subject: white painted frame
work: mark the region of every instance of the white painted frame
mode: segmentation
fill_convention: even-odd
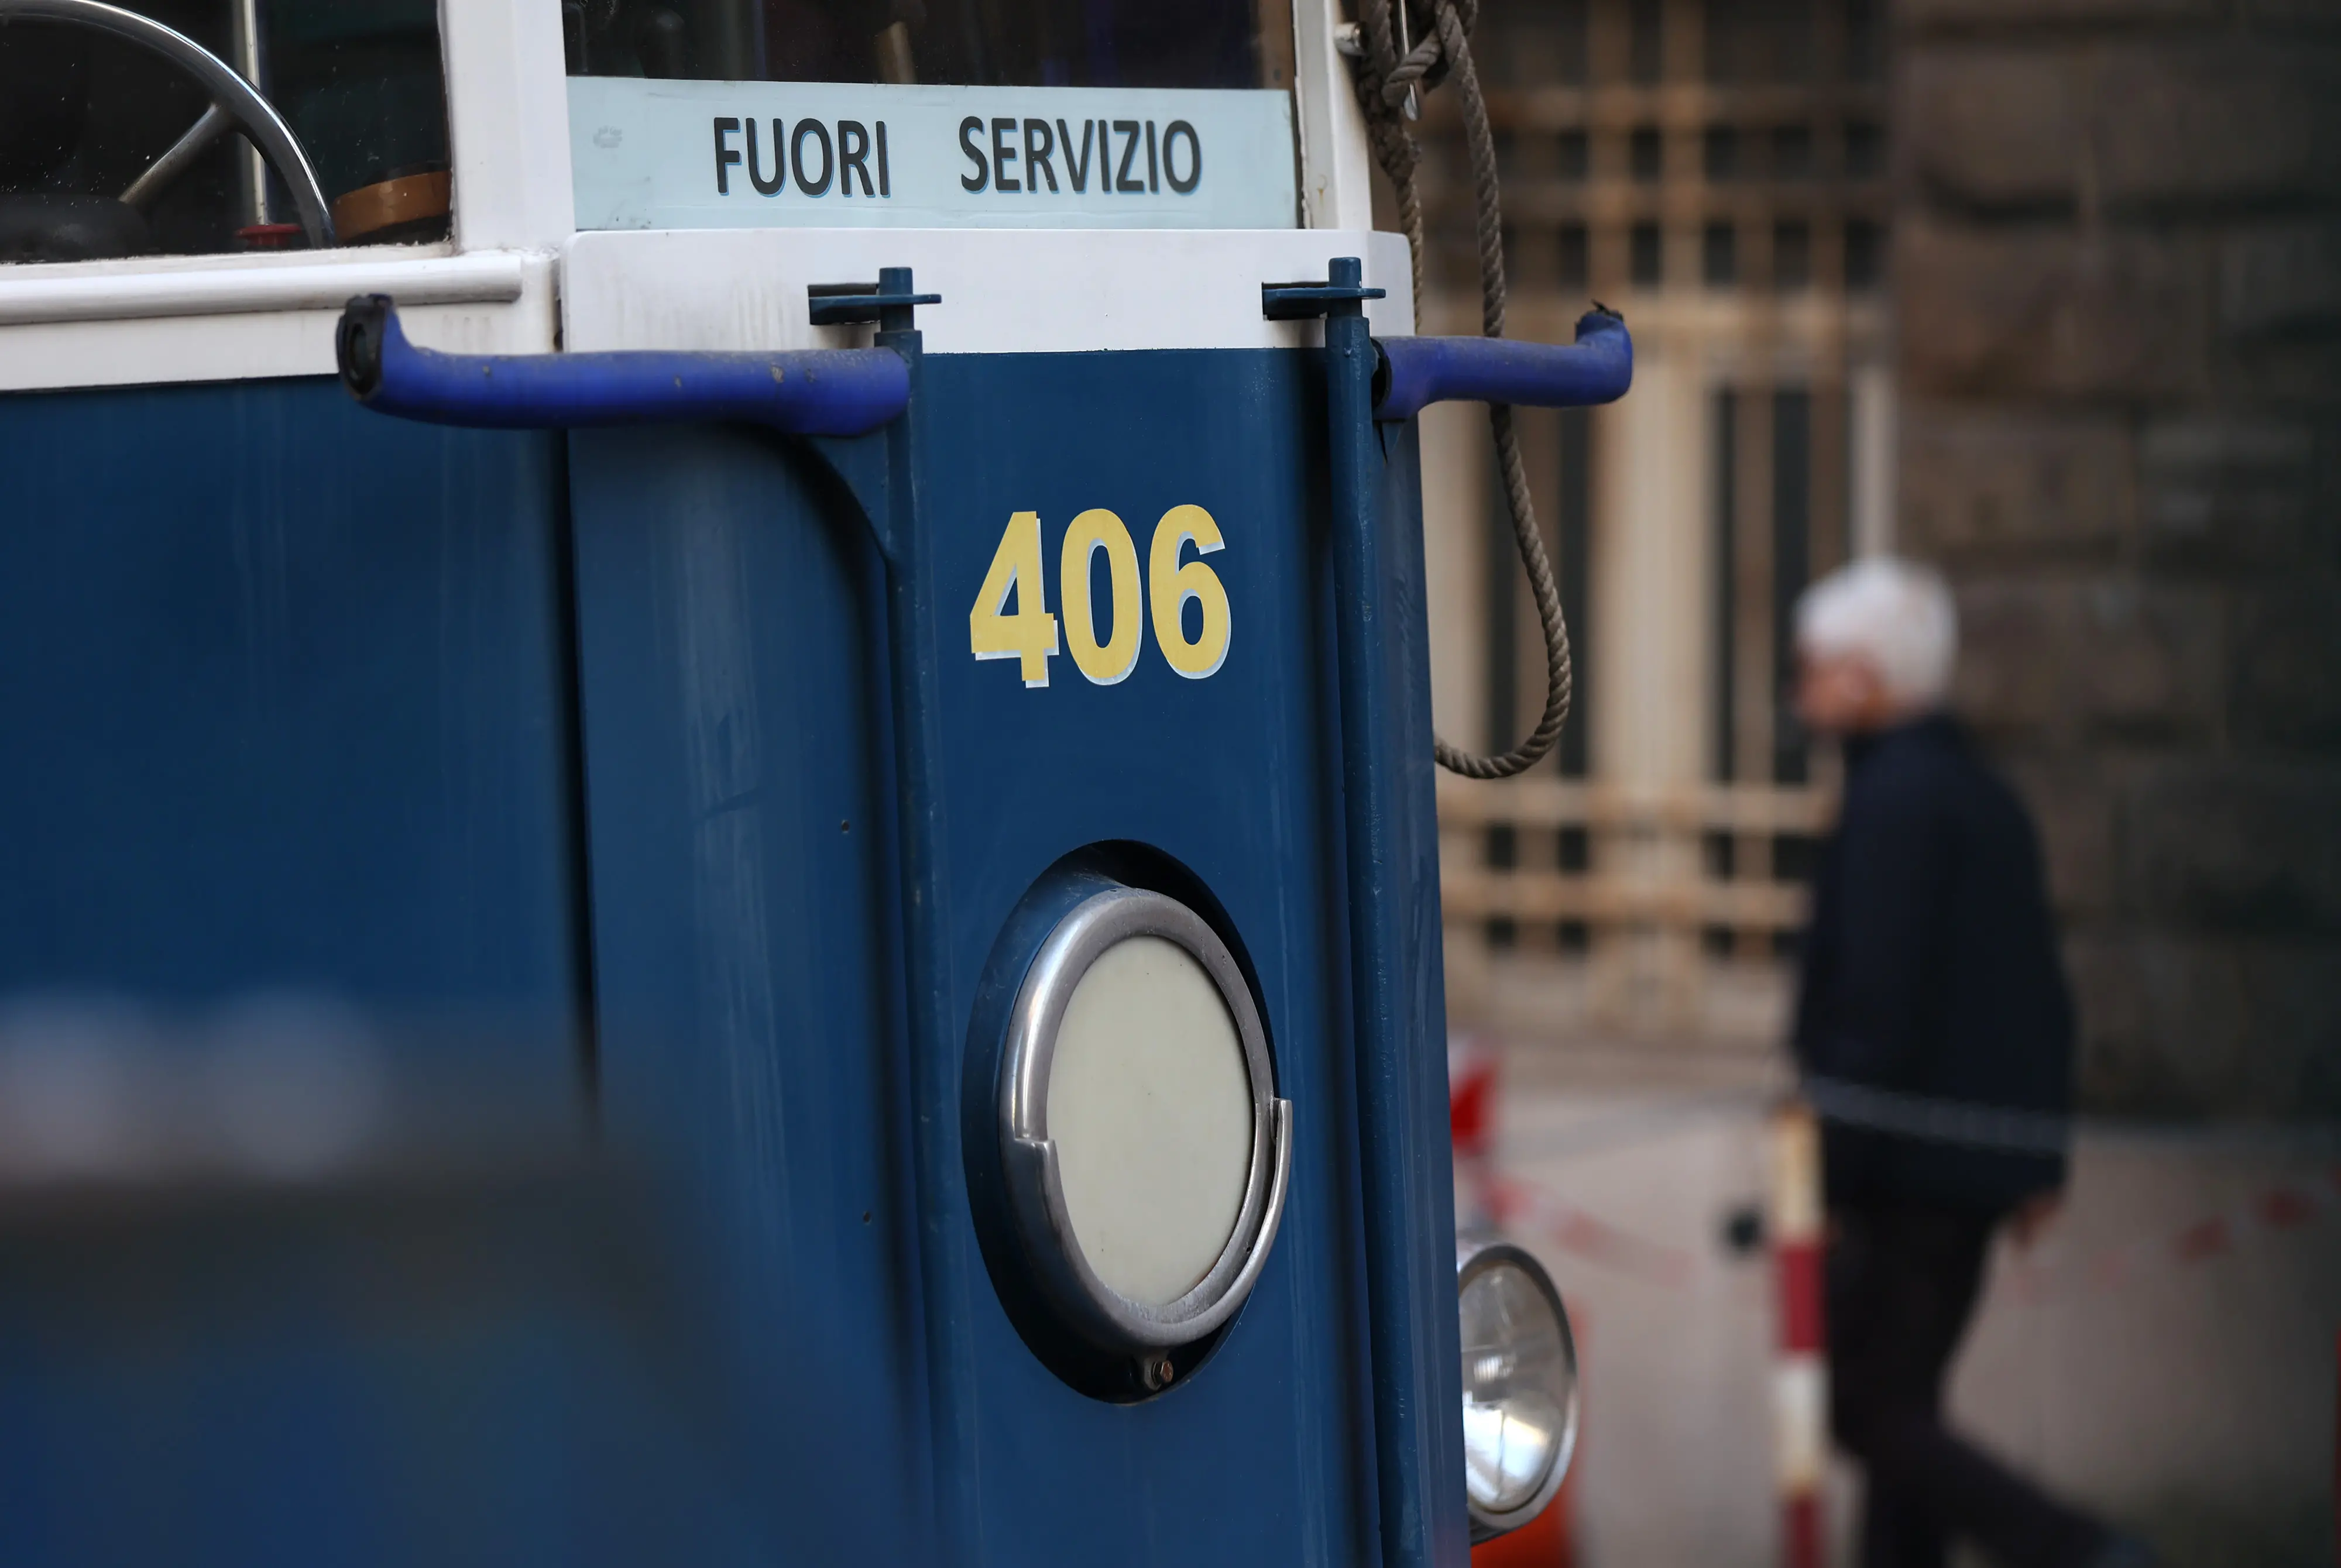
[[[397,296],[410,335],[429,345],[505,352],[545,352],[556,346],[557,255],[573,230],[560,8],[536,0],[440,0],[455,212],[453,241],[428,246],[360,246],[324,253],[137,258],[85,263],[0,265],[0,391],[230,380],[332,373],[334,326],[348,296],[378,291]]]
[[[563,304],[566,346],[582,351],[644,349],[765,351],[858,346],[869,342],[870,327],[812,327],[808,321],[807,285],[873,279],[882,266],[911,266],[918,290],[942,295],[917,314],[928,352],[1069,352],[1152,349],[1300,347],[1321,342],[1321,323],[1267,321],[1261,311],[1261,283],[1324,276],[1330,257],[1360,256],[1367,283],[1388,291],[1366,308],[1379,335],[1412,333],[1410,261],[1403,235],[1347,230],[787,229],[592,232],[575,236],[565,257]]]
[[[1302,227],[1368,231],[1373,228],[1370,144],[1350,65],[1336,48],[1336,34],[1344,22],[1340,0],[1292,0],[1296,34],[1295,69],[1296,115],[1300,141]]]
[[[564,57],[558,7],[540,0],[440,0],[455,207],[452,241],[434,245],[354,247],[331,253],[144,258],[73,263],[0,265],[0,392],[321,375],[334,371],[333,330],[344,300],[361,293],[393,294],[411,338],[429,347],[535,353],[570,347],[743,347],[852,341],[852,333],[789,325],[802,313],[802,284],[784,311],[772,295],[772,266],[793,280],[836,281],[872,263],[872,231],[755,231],[736,256],[706,231],[579,236],[574,231]],[[1313,341],[1313,328],[1260,321],[1253,273],[1318,275],[1330,254],[1364,255],[1370,281],[1392,293],[1372,312],[1380,332],[1412,331],[1402,244],[1372,234],[1368,145],[1347,63],[1334,46],[1342,0],[1293,0],[1303,230],[1198,233],[1188,244],[1168,243],[1163,231],[1090,231],[1046,255],[974,241],[971,231],[892,231],[896,252],[920,269],[922,287],[949,283],[951,310],[929,313],[938,350],[1261,346]],[[671,269],[679,255],[711,290],[684,300]],[[580,299],[567,302],[564,272],[574,268]]]

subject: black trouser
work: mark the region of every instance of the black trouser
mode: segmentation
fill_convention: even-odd
[[[2087,1562],[2107,1539],[2101,1526],[2057,1503],[1945,1428],[1942,1414],[1942,1382],[1977,1298],[1993,1219],[1952,1211],[1897,1206],[1837,1209],[1827,1279],[1832,1424],[1838,1442],[1865,1465],[1867,1488],[1860,1561],[1864,1568],[1943,1568],[1950,1538],[1970,1539],[2010,1568],[2057,1568]]]

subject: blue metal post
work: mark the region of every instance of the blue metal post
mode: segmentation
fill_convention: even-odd
[[[979,1531],[981,1466],[970,1380],[975,1355],[968,1315],[953,1295],[967,1272],[965,1214],[957,1201],[960,1057],[949,1015],[953,986],[944,911],[937,905],[944,803],[935,784],[940,776],[939,631],[920,500],[924,475],[917,402],[923,340],[909,305],[882,310],[874,343],[899,355],[910,370],[909,415],[893,426],[889,443],[888,515],[880,531],[887,562],[887,584],[911,1075],[914,1104],[912,1146],[931,1427],[933,1441],[937,1563],[963,1561]],[[885,268],[881,271],[881,294],[908,297],[913,283],[910,268]]]
[[[1407,804],[1402,768],[1408,744],[1400,680],[1424,628],[1396,613],[1397,575],[1422,565],[1390,559],[1380,492],[1383,459],[1372,408],[1377,354],[1360,299],[1329,301],[1325,328],[1330,409],[1332,526],[1353,1010],[1358,1070],[1376,1457],[1383,1563],[1389,1568],[1460,1564],[1468,1556],[1459,1447],[1441,1429],[1460,1423],[1459,1397],[1439,1408],[1440,1369],[1432,1363],[1441,1343],[1425,1325],[1454,1319],[1452,1261],[1415,1220],[1422,1213],[1451,1212],[1452,1195],[1418,1190],[1416,1053],[1429,1043],[1410,1037],[1426,908],[1432,938],[1438,929],[1436,878],[1425,888],[1402,819]],[[1331,261],[1331,291],[1355,290],[1362,280],[1359,259]],[[1426,1312],[1426,1292],[1445,1297]]]

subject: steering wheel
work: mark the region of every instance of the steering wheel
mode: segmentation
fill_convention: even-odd
[[[323,250],[336,243],[330,213],[313,166],[293,132],[274,108],[232,67],[200,45],[167,25],[102,0],[0,0],[0,22],[20,18],[60,22],[106,33],[160,55],[195,78],[210,96],[210,104],[194,124],[125,190],[119,200],[134,209],[146,207],[214,141],[232,127],[241,130],[263,154],[289,190],[311,248]]]

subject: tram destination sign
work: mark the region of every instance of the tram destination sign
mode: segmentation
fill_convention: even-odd
[[[581,77],[568,81],[577,227],[605,230],[786,226],[1197,228],[1292,228],[1298,206],[1290,95],[1277,91],[971,87],[711,82]]]

